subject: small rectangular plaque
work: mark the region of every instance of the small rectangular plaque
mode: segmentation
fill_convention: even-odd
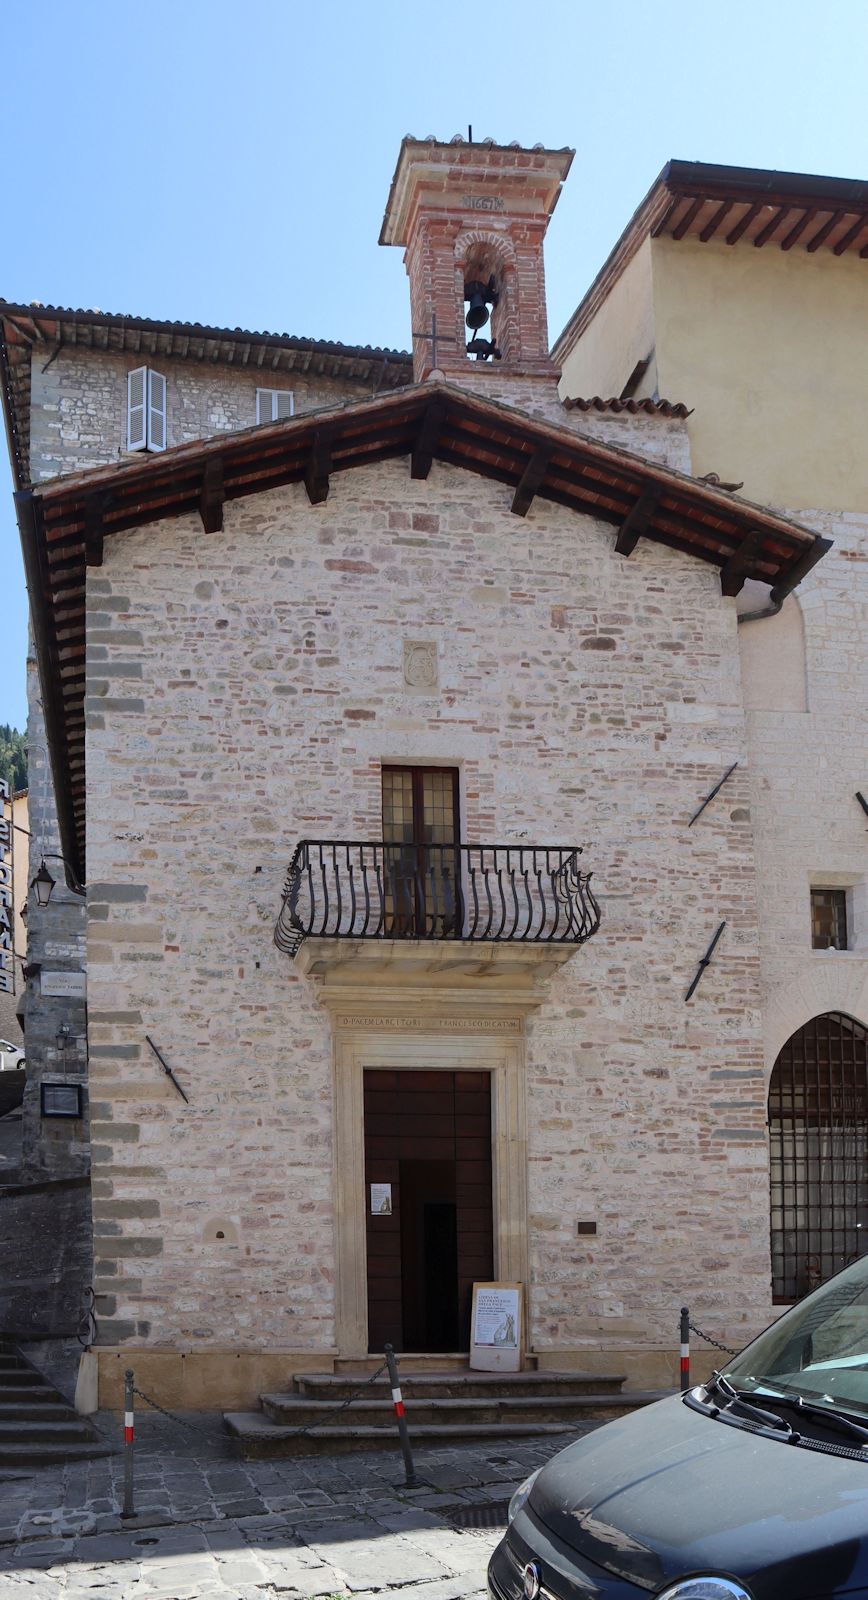
[[[84,972],[68,971],[51,971],[43,969],[40,976],[40,991],[43,996],[86,998],[86,976]]]
[[[371,1183],[370,1188],[371,1215],[392,1215],[392,1187],[390,1183]]]
[[[43,1081],[40,1086],[41,1098],[41,1113],[43,1117],[82,1118],[82,1087],[80,1083],[52,1082]]]

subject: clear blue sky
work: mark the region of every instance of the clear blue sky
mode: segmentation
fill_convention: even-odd
[[[378,248],[377,237],[400,139],[406,132],[448,138],[472,124],[475,137],[575,146],[577,155],[548,237],[549,332],[557,334],[653,178],[670,157],[868,178],[868,120],[865,109],[868,13],[863,0],[840,0],[821,8],[802,0],[675,0],[653,5],[643,0],[504,0],[477,7],[455,0],[413,5],[404,0],[154,0],[138,7],[113,0],[21,0],[6,7],[3,32],[4,209],[0,234],[0,296],[406,348],[410,326],[401,251]],[[0,468],[0,720],[25,725],[26,603],[5,450]]]

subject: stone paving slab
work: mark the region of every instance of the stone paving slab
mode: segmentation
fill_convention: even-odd
[[[505,1502],[519,1481],[589,1426],[556,1438],[546,1436],[507,1447],[494,1442],[425,1448],[416,1453],[417,1487],[407,1489],[397,1439],[395,1451],[245,1463],[232,1457],[218,1417],[191,1415],[188,1428],[154,1415],[137,1417],[135,1518],[122,1520],[123,1464],[121,1452],[99,1461],[0,1474],[0,1600],[199,1600],[325,1600],[325,1596],[367,1600],[484,1600],[486,1562],[501,1534],[496,1530],[463,1530],[452,1525],[448,1515],[457,1506]],[[100,1415],[96,1420],[109,1438],[118,1436],[117,1419]]]

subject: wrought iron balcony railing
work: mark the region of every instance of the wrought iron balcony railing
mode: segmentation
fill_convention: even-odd
[[[601,912],[590,887],[590,875],[580,872],[578,847],[467,845],[421,845],[400,843],[303,840],[298,844],[289,867],[275,937],[276,946],[294,956],[305,937],[542,942],[580,945],[597,932]]]

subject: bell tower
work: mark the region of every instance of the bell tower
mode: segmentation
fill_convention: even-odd
[[[489,370],[502,378],[556,379],[560,374],[549,357],[542,241],[575,152],[495,144],[493,140],[471,143],[458,136],[448,143],[406,137],[402,143],[380,235],[380,244],[403,246],[410,284],[414,380],[419,383],[437,369],[451,381],[468,382],[484,391]]]

